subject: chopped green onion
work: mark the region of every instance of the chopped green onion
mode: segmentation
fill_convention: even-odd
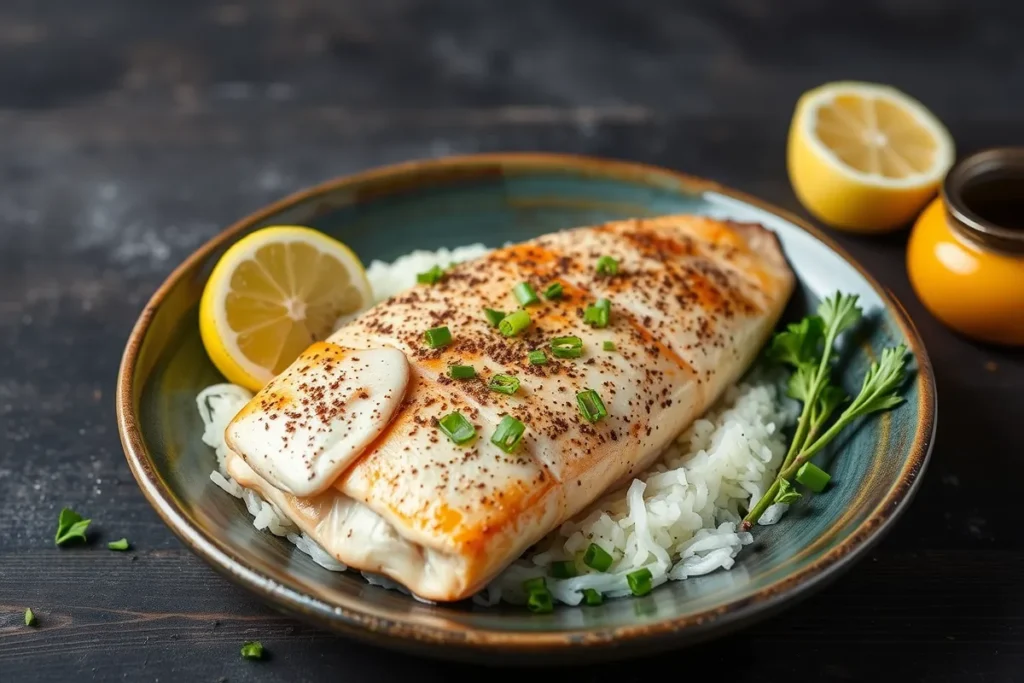
[[[542,576],[529,579],[523,582],[523,589],[527,594],[537,590],[547,590],[545,577]]]
[[[585,309],[584,316],[584,323],[596,327],[602,328],[607,326],[608,322],[608,312],[605,310],[597,308],[596,306],[590,305]]]
[[[517,310],[504,317],[499,323],[499,328],[502,334],[507,337],[514,336],[518,334],[530,325],[531,319],[528,313],[524,310]]]
[[[652,589],[652,575],[649,569],[643,568],[630,573],[626,575],[627,583],[634,596],[642,596],[648,594]]]
[[[577,404],[581,414],[590,422],[597,422],[608,414],[604,405],[597,392],[591,389],[586,390],[576,394]]]
[[[591,589],[583,589],[584,600],[587,605],[594,606],[601,605],[603,602],[603,595],[595,589]]]
[[[37,620],[31,608],[26,608],[24,616],[24,622],[26,626],[34,626],[37,624]]]
[[[129,550],[129,543],[126,538],[122,538],[116,541],[108,542],[107,547],[111,550],[120,551]]]
[[[798,482],[816,493],[820,493],[826,487],[830,480],[830,475],[812,463],[807,461],[798,470],[795,477]]]
[[[551,568],[551,573],[553,577],[562,579],[571,578],[577,575],[577,569],[575,563],[570,560],[566,561],[557,561],[552,563]]]
[[[525,425],[520,421],[507,414],[500,422],[491,438],[491,442],[507,453],[511,453],[518,445],[525,431]]]
[[[89,519],[83,519],[81,515],[69,508],[63,508],[59,515],[58,528],[55,537],[55,543],[59,546],[64,544],[69,541],[76,539],[83,541],[87,541],[86,530],[91,522]]]
[[[563,288],[562,284],[558,282],[553,282],[544,290],[544,295],[548,300],[561,298],[563,294]]]
[[[250,641],[245,643],[244,643],[241,649],[241,657],[249,659],[263,659],[264,649],[262,645],[259,641]]]
[[[552,613],[554,608],[552,597],[548,590],[545,588],[532,591],[528,594],[527,606],[530,611],[537,614]]]
[[[536,292],[528,282],[522,282],[513,287],[513,294],[522,306],[526,306],[535,303],[539,303],[539,299]]]
[[[598,274],[603,275],[614,275],[618,274],[619,264],[617,260],[609,256],[603,256],[598,259],[596,269]]]
[[[484,308],[485,316],[492,327],[497,327],[506,314],[502,311],[488,308]]]
[[[453,365],[449,367],[449,376],[453,379],[468,379],[473,378],[477,375],[474,366],[458,365]]]
[[[607,298],[598,299],[596,303],[587,307],[584,313],[584,322],[595,327],[605,328],[609,324],[610,316],[610,302]]]
[[[553,338],[549,344],[553,355],[559,358],[579,358],[582,354],[583,346],[583,342],[581,338],[577,336],[569,336],[565,337]]]
[[[616,351],[616,344],[612,341],[604,341],[602,345],[603,350],[606,351],[612,352]]]
[[[600,546],[595,543],[591,543],[585,552],[583,562],[589,567],[601,572],[606,572],[611,566],[613,562],[612,556]]]
[[[544,351],[540,350],[535,350],[528,353],[528,360],[530,364],[535,365],[543,365],[548,363],[548,359]]]
[[[518,389],[520,385],[520,380],[516,377],[503,374],[496,374],[491,379],[488,386],[490,390],[509,395],[514,394]]]
[[[455,411],[439,419],[438,422],[439,429],[457,445],[463,444],[471,440],[475,435],[476,431],[474,426],[459,412]]]
[[[426,271],[417,274],[417,282],[420,284],[424,284],[433,285],[440,281],[444,275],[444,269],[437,265],[436,265]]]
[[[427,330],[424,334],[425,343],[432,348],[440,348],[446,346],[451,343],[452,337],[448,326],[441,326]]]

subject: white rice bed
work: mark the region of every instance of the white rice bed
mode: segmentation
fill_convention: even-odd
[[[718,404],[681,434],[650,469],[633,480],[627,488],[608,493],[577,518],[566,522],[509,567],[472,600],[487,607],[502,602],[525,604],[524,580],[543,575],[555,601],[570,605],[580,604],[583,589],[593,589],[612,599],[631,594],[626,575],[643,568],[650,570],[653,586],[732,568],[739,551],[753,540],[751,534],[737,530],[744,511],[760,498],[773,479],[786,451],[783,429],[795,422],[799,405],[784,396],[778,378],[752,375],[745,382],[729,388]],[[227,424],[252,395],[246,388],[230,384],[216,384],[201,391],[195,400],[205,426],[202,440],[216,451],[218,467],[211,472],[211,480],[225,491],[243,500],[257,529],[285,537],[327,570],[343,571],[348,568],[300,531],[274,506],[230,478],[224,467],[226,452],[223,436]],[[373,260],[366,270],[376,299],[380,301],[415,284],[415,274],[437,265],[443,266],[484,255],[488,249],[480,244],[447,250],[411,252],[391,264]],[[595,572],[581,561],[590,543],[596,543],[614,558],[608,572]],[[548,576],[551,563],[573,559],[579,575],[564,580]],[[368,582],[408,593],[404,587],[384,577],[362,572]],[[772,505],[758,523],[774,524],[787,506]]]

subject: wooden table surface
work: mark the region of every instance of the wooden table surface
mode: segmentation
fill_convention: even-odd
[[[793,106],[800,92],[827,80],[851,78],[889,82],[917,96],[950,126],[961,154],[989,145],[1024,143],[1024,3],[891,0],[852,2],[709,0],[705,2],[516,2],[96,0],[3,0],[0,4],[0,655],[2,681],[381,681],[412,673],[418,682],[475,679],[493,674],[467,666],[417,660],[339,639],[278,615],[210,570],[178,542],[147,504],[127,469],[114,425],[113,388],[123,343],[145,301],[177,262],[236,217],[308,184],[387,162],[476,151],[537,150],[587,153],[649,162],[704,175],[800,212],[785,174],[784,141]],[[978,346],[953,335],[926,314],[907,284],[903,231],[887,238],[836,237],[903,301],[922,332],[937,374],[940,409],[937,445],[920,492],[906,515],[872,554],[825,591],[760,625],[686,653],[550,674],[582,681],[649,681],[655,664],[671,665],[682,680],[709,666],[723,666],[740,681],[854,681],[886,674],[914,681],[1024,681],[1024,536],[1019,527],[1024,377],[1023,354]],[[132,539],[132,553],[112,553],[101,547],[56,549],[52,541],[58,512],[66,504],[93,517],[99,531]],[[238,646],[247,639],[260,639],[273,655],[267,662],[241,661]],[[38,629],[21,626],[26,606],[38,613]]]

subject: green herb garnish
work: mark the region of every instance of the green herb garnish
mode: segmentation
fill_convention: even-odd
[[[578,358],[582,355],[583,349],[583,340],[577,336],[567,336],[552,339],[549,345],[553,355],[559,358]]]
[[[617,260],[609,256],[602,256],[597,260],[596,270],[599,275],[603,275],[612,276],[617,274],[619,270],[619,264]]]
[[[503,318],[506,316],[505,312],[488,308],[484,308],[484,312],[485,316],[492,327],[497,327]]]
[[[643,568],[630,573],[626,575],[627,583],[633,595],[638,596],[642,596],[650,593],[653,587],[652,582],[652,573],[648,568]]]
[[[124,551],[129,549],[129,543],[126,538],[122,538],[115,541],[110,542],[109,541],[107,545],[108,549],[116,551]]]
[[[553,612],[554,607],[552,597],[549,591],[545,587],[531,591],[528,595],[527,602],[527,607],[531,612],[541,614]]]
[[[813,463],[807,461],[796,471],[795,480],[815,493],[819,493],[824,490],[831,478],[832,477]]]
[[[460,412],[455,411],[439,419],[438,424],[439,429],[457,445],[461,445],[473,439],[476,432],[475,428]]]
[[[531,321],[530,315],[524,310],[517,310],[504,317],[499,323],[499,329],[504,336],[508,337],[517,335],[528,327]]]
[[[576,394],[578,408],[581,414],[590,422],[596,422],[608,415],[607,411],[601,399],[595,390],[588,389]]]
[[[443,279],[445,272],[440,266],[435,265],[427,271],[417,274],[417,282],[420,284],[425,284],[432,285],[437,283]]]
[[[535,350],[528,353],[528,360],[531,365],[543,365],[548,363],[548,359],[543,350]]]
[[[513,293],[521,306],[526,306],[532,304],[539,303],[539,299],[536,292],[528,282],[520,282],[513,289]]]
[[[584,316],[584,323],[594,327],[603,328],[608,326],[610,318],[610,302],[607,298],[597,299],[595,304],[589,306],[585,309]]]
[[[26,626],[32,627],[37,625],[37,619],[32,609],[27,607],[24,614],[24,622]]]
[[[797,501],[802,496],[793,486],[789,480],[784,479],[780,481],[780,486],[776,495],[772,503],[786,504],[790,504]]]
[[[551,574],[553,577],[562,579],[571,578],[577,575],[577,569],[575,563],[571,560],[564,561],[556,561],[551,564]]]
[[[264,649],[262,645],[259,641],[250,641],[243,644],[241,648],[241,657],[248,659],[262,659],[264,655]]]
[[[552,282],[544,291],[544,297],[550,300],[561,298],[563,294],[563,285],[558,282]]]
[[[871,365],[856,396],[829,426],[830,418],[848,399],[843,390],[832,384],[831,374],[835,343],[841,333],[855,325],[861,319],[861,311],[857,304],[858,296],[838,292],[819,304],[817,313],[787,327],[773,337],[767,351],[768,359],[791,367],[793,372],[789,379],[787,395],[803,403],[794,436],[776,479],[743,520],[742,526],[746,531],[754,525],[769,506],[776,502],[793,502],[801,495],[793,490],[791,482],[805,464],[857,418],[892,408],[903,400],[899,392],[904,381],[907,349],[902,343],[883,350],[879,359]],[[815,466],[824,478],[809,469],[804,469],[803,481],[796,479],[812,490],[828,483],[827,473]]]
[[[441,348],[451,343],[452,337],[449,329],[446,325],[427,330],[424,334],[424,340],[430,348]]]
[[[75,539],[86,541],[86,530],[91,522],[91,519],[83,519],[81,515],[69,508],[64,508],[60,513],[58,523],[58,528],[55,537],[55,543],[59,546]]]
[[[611,555],[600,546],[595,543],[591,543],[585,552],[583,560],[587,566],[600,572],[605,572],[610,568],[613,563],[613,559]]]
[[[453,365],[449,367],[449,376],[453,379],[471,379],[477,376],[474,366],[458,365]]]
[[[516,377],[504,374],[495,374],[491,379],[488,385],[489,389],[496,392],[510,395],[515,394],[520,386],[520,380]]]
[[[506,414],[501,420],[491,438],[491,442],[507,453],[512,453],[517,447],[525,432],[525,425],[520,421]]]
[[[523,590],[527,593],[542,589],[546,591],[546,581],[543,576],[539,576],[527,580],[523,582]]]

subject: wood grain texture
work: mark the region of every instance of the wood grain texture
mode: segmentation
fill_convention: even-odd
[[[891,82],[921,99],[949,125],[961,152],[1023,141],[1024,3],[964,0],[835,2],[732,0],[573,3],[518,0],[514,3],[326,0],[90,0],[87,10],[72,0],[0,2],[0,478],[0,681],[380,681],[413,673],[421,681],[477,680],[491,672],[386,653],[325,634],[274,613],[211,571],[177,542],[144,501],[125,465],[114,426],[113,385],[124,340],[143,303],[171,269],[195,247],[239,216],[304,185],[379,164],[456,153],[504,150],[577,152],[645,161],[703,175],[800,212],[785,176],[784,151],[787,124],[798,93],[828,79],[853,78]],[[649,681],[654,666],[729,666],[739,680],[854,681],[898,676],[911,681],[998,683],[1024,680],[1024,538],[1019,532],[1016,489],[1024,474],[1019,424],[1024,414],[1024,355],[980,346],[949,333],[924,312],[909,288],[904,268],[905,233],[881,238],[836,237],[907,306],[932,355],[938,382],[940,414],[936,452],[915,503],[870,557],[823,592],[762,625],[690,651],[644,661],[550,673],[583,681]],[[52,541],[58,510],[66,504],[94,518],[93,545],[57,550]],[[272,654],[267,662],[243,662],[237,650],[248,639],[260,639]],[[125,535],[134,543],[131,553],[110,553],[104,544]],[[38,629],[21,625],[25,606],[39,615]]]

